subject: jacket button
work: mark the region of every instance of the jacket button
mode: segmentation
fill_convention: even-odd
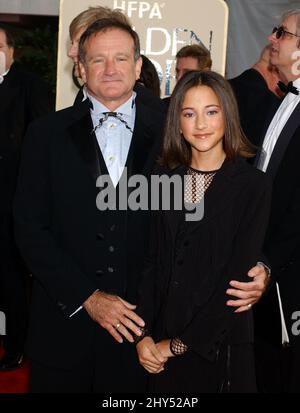
[[[189,241],[185,241],[184,244],[185,247],[189,246],[190,242],[189,244]]]
[[[98,233],[97,236],[98,239],[100,240],[104,240],[104,235],[102,233]]]
[[[179,285],[179,282],[178,281],[174,281],[174,285],[177,286]]]
[[[113,273],[114,272],[114,268],[112,267],[108,267],[108,269],[107,269],[109,273]]]
[[[100,276],[104,275],[104,271],[100,269],[96,271],[96,275],[99,276]]]
[[[116,226],[114,223],[110,228],[110,229],[111,232],[115,231],[116,227]]]
[[[110,252],[114,252],[115,250],[114,246],[109,246],[109,248],[108,248]]]
[[[66,310],[67,306],[66,308],[66,305],[59,301],[57,303],[58,308],[59,306],[62,311]]]

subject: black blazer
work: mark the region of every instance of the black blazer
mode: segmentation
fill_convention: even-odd
[[[242,128],[249,140],[255,145],[259,145],[264,133],[265,127],[269,122],[282,100],[270,91],[262,75],[255,69],[252,68],[245,71],[235,78],[229,80],[230,83],[233,89],[237,100]]]
[[[185,223],[186,231],[179,244],[175,243],[179,225],[182,219],[182,213],[177,211],[160,211],[153,217],[150,251],[140,289],[138,311],[146,321],[146,325],[156,340],[178,336],[192,350],[208,360],[214,360],[222,343],[248,343],[252,341],[252,318],[251,311],[236,315],[233,309],[225,305],[228,299],[226,292],[231,279],[250,281],[247,272],[257,262],[262,245],[268,218],[270,198],[270,184],[266,176],[252,167],[242,160],[235,162],[225,161],[221,169],[215,176],[205,195],[204,204],[204,217],[201,221]],[[170,176],[178,173],[183,175],[185,168],[167,172]]]
[[[14,209],[16,232],[16,238],[23,256],[34,276],[29,343],[29,353],[32,358],[56,366],[68,366],[86,356],[93,338],[96,325],[83,309],[70,319],[69,316],[97,289],[119,294],[129,300],[135,300],[137,280],[140,274],[146,243],[149,222],[147,213],[130,211],[122,215],[118,210],[108,214],[96,210],[96,178],[104,172],[95,135],[91,133],[93,128],[89,110],[89,101],[76,105],[51,115],[32,124],[25,139]],[[156,109],[149,107],[137,97],[135,126],[127,162],[129,176],[136,174],[149,174],[159,153],[164,112],[157,103]],[[120,253],[116,252],[117,259],[109,250],[112,241],[118,243]],[[120,233],[115,221],[120,222],[125,233]]]
[[[25,70],[18,63],[13,63],[9,72],[4,78],[4,82],[0,86],[0,184],[2,192],[0,211],[6,213],[11,211],[12,205],[12,201],[15,188],[18,169],[19,155],[20,147],[29,123],[33,120],[51,111],[52,107],[51,102],[51,95],[48,87],[43,80],[36,75]]]
[[[299,163],[300,143],[300,102],[290,117],[276,143],[266,173],[273,179],[273,193],[270,218],[264,249],[265,254],[272,268],[272,279],[278,281],[281,293],[282,304],[289,336],[291,343],[299,345],[299,336],[292,334],[292,326],[295,321],[292,317],[294,312],[299,311],[300,295],[300,279],[299,275],[300,267],[300,175]],[[271,290],[258,304],[256,311],[259,334],[281,343],[281,331],[279,325],[279,314],[275,288],[274,284]],[[273,322],[277,318],[277,324]]]

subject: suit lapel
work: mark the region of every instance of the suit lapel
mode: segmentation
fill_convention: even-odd
[[[149,165],[153,163],[153,157],[155,157],[155,143],[157,137],[151,127],[154,121],[151,117],[151,111],[140,100],[137,94],[136,101],[136,114],[134,130],[132,138],[126,163],[128,178],[133,175],[138,174],[143,174]]]
[[[300,123],[300,101],[288,120],[281,133],[277,141],[274,149],[271,156],[266,173],[275,178],[278,168],[284,156],[286,150],[294,134],[295,130],[299,127]]]
[[[101,173],[97,145],[98,145],[96,137],[94,132],[92,132],[93,126],[90,114],[89,106],[89,102],[90,101],[86,100],[79,105],[74,106],[74,116],[75,120],[73,124],[69,127],[69,132],[71,136],[73,142],[81,158],[87,167],[91,176],[95,182]]]
[[[241,184],[238,180],[233,179],[240,171],[240,160],[235,163],[225,160],[220,170],[216,174],[211,184],[205,193],[204,202],[204,213],[203,218],[197,221],[192,221],[186,222],[186,235],[190,234],[222,212],[232,200],[232,199],[236,194],[237,189],[240,188]],[[185,218],[182,211],[166,211],[165,213],[166,219],[169,225],[169,228],[173,236],[173,240],[175,241],[178,229],[179,223],[183,221]],[[178,172],[183,177],[186,170],[187,169],[183,168]],[[185,211],[186,214],[191,212]]]

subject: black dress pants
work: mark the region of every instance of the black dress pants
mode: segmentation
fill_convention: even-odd
[[[48,365],[44,362],[40,362],[31,359],[30,364],[30,392],[35,393],[144,393],[146,389],[146,374],[144,369],[139,365],[134,344],[125,342],[122,344],[117,343],[106,330],[95,324],[95,336],[89,350],[79,362],[74,361],[74,365],[70,368],[66,368]],[[60,336],[56,338],[60,341]]]

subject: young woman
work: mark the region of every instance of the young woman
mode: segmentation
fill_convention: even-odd
[[[237,107],[232,91],[227,81],[216,72],[189,72],[178,83],[173,93],[168,115],[161,163],[162,167],[161,174],[184,176],[184,203],[204,203],[204,215],[199,221],[186,221],[186,210],[161,211],[154,214],[149,254],[139,295],[138,313],[147,322],[141,338],[136,345],[140,363],[151,375],[150,390],[154,392],[256,392],[253,352],[252,346],[253,330],[251,311],[237,312],[226,305],[227,299],[226,293],[231,279],[247,281],[247,271],[258,261],[268,218],[270,198],[270,185],[264,174],[247,164],[243,158],[251,156],[253,151],[240,128]]]

